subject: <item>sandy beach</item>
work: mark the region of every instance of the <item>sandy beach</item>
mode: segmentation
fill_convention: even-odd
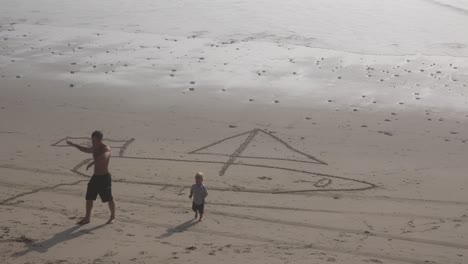
[[[150,263],[309,263],[468,264],[468,33],[468,2],[460,0],[410,0],[406,1],[336,0],[247,1],[243,0],[111,1],[0,0],[0,264]],[[90,225],[74,225],[84,215],[85,193],[92,170],[85,170],[92,157],[67,145],[66,140],[90,147],[90,134],[97,129],[104,133],[104,142],[112,147],[111,169],[118,221],[111,225],[104,225],[110,215],[106,204],[96,201]],[[194,222],[189,192],[197,171],[204,171],[209,192],[204,222]]]

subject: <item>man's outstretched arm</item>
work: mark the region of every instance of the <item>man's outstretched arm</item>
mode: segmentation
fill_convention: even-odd
[[[91,147],[87,147],[81,146],[72,142],[67,140],[66,143],[71,146],[75,147],[79,150],[86,153],[92,153],[92,149]]]

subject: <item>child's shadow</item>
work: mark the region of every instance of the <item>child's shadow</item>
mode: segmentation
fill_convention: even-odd
[[[191,219],[175,227],[169,228],[165,231],[167,232],[157,237],[161,239],[169,237],[175,234],[176,233],[183,232],[187,230],[191,227],[199,223],[196,219]]]
[[[95,230],[99,229],[107,225],[103,224],[88,229],[84,229],[77,231],[82,226],[76,225],[72,227],[54,235],[54,236],[46,240],[37,242],[29,243],[24,244],[28,247],[24,250],[13,254],[14,257],[18,257],[23,256],[27,254],[32,251],[43,253],[47,252],[51,248],[55,246],[60,243],[77,238],[85,234],[88,234]]]

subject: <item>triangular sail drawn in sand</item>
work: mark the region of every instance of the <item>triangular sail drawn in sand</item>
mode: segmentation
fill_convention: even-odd
[[[224,175],[229,166],[238,158],[257,159],[265,159],[289,161],[326,165],[328,164],[309,154],[305,153],[294,148],[284,141],[271,133],[268,132],[261,129],[254,129],[249,131],[226,138],[189,152],[189,154],[197,154],[208,155],[225,156],[229,157],[228,161],[224,164],[219,173],[220,176]],[[260,144],[264,141],[271,141],[267,148],[262,152],[269,152],[269,155],[258,154],[253,151],[251,155],[248,155],[248,150],[249,144],[251,148],[257,146],[252,144],[255,140],[259,141],[255,144]],[[232,152],[226,152],[224,148],[231,148],[234,143],[239,146]],[[273,156],[270,154],[274,151],[278,152],[278,156]],[[285,150],[290,156],[284,154]],[[282,147],[279,152],[278,147],[278,146]],[[273,149],[269,146],[273,144]]]

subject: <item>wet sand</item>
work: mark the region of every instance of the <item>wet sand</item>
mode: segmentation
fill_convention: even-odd
[[[264,2],[228,1],[224,3],[179,1],[92,2],[23,1],[1,1],[0,20],[0,223],[0,262],[5,263],[308,263],[463,263],[468,255],[468,199],[466,173],[468,78],[468,40],[464,31],[468,23],[465,6],[459,1],[431,1],[387,2],[381,7],[364,0],[354,3],[318,1]],[[89,146],[89,136],[94,129],[101,129],[112,150],[111,170],[117,207],[117,223],[103,226],[108,217],[107,205],[96,202],[91,224],[74,226],[84,212],[84,194],[91,171],[84,170],[91,157],[63,144],[66,139]],[[209,192],[205,222],[194,222],[188,192],[196,171],[204,171]],[[434,20],[426,21],[427,15],[436,13]]]

